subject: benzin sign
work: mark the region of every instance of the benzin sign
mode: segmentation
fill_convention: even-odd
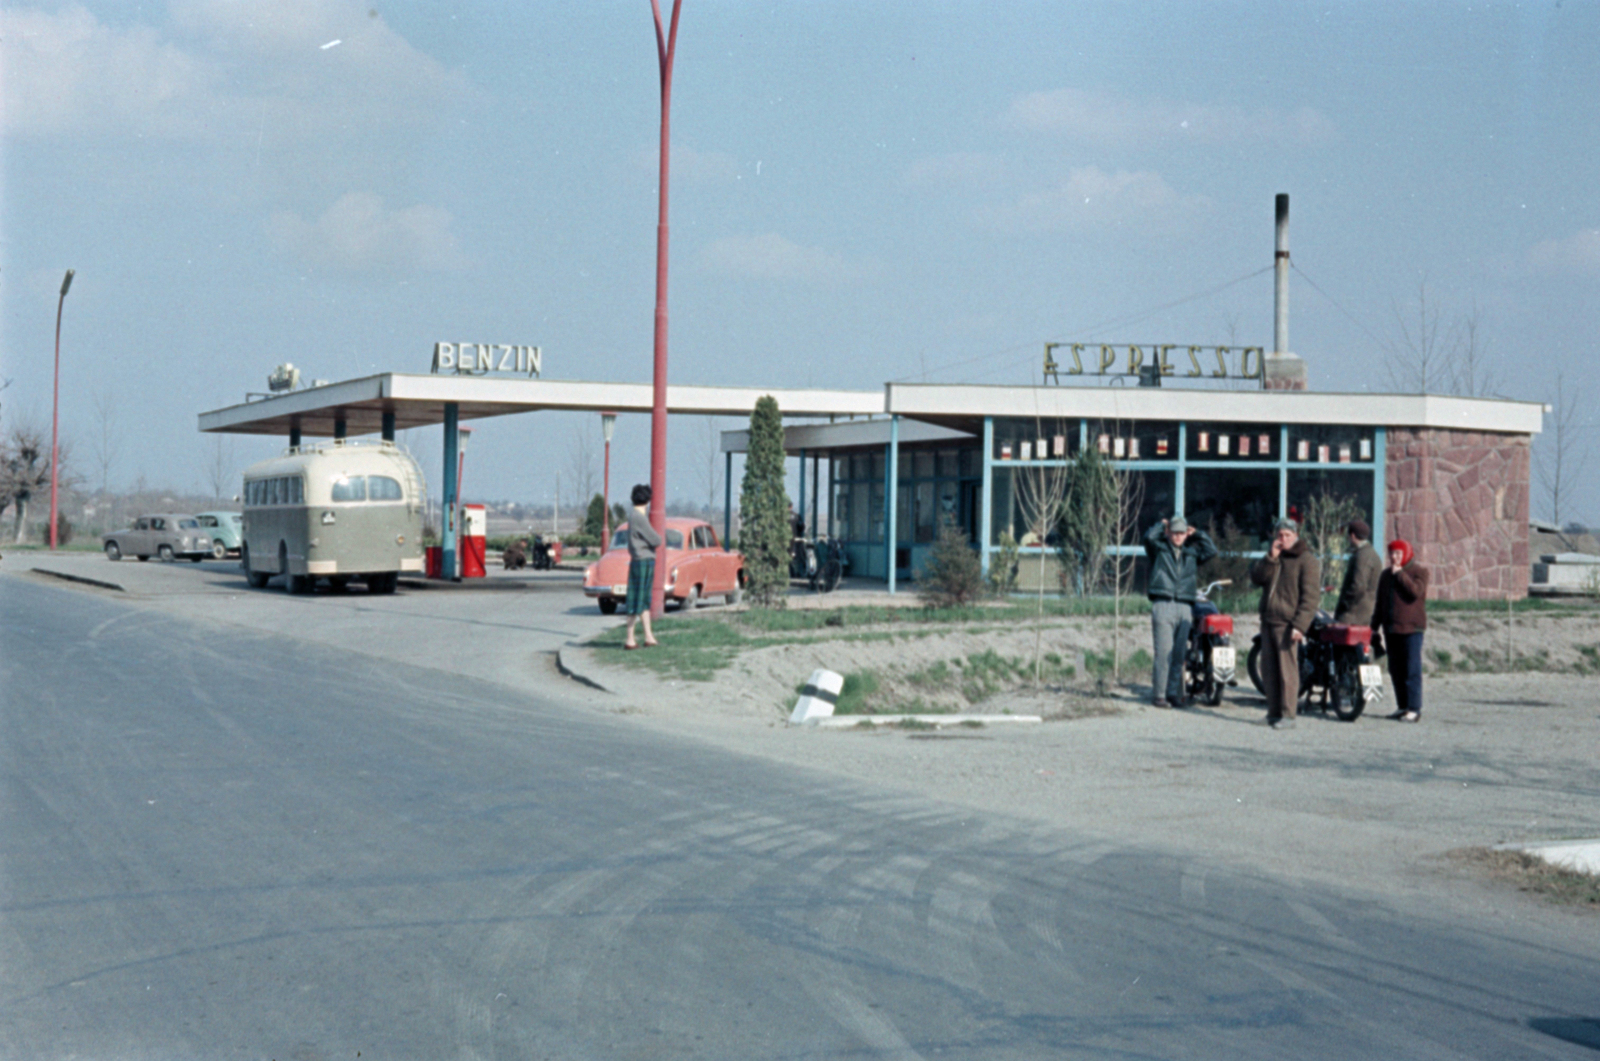
[[[1046,343],[1044,358],[1044,377],[1059,380],[1059,374],[1084,375],[1090,368],[1098,375],[1119,375],[1138,376],[1147,365],[1156,368],[1162,377],[1180,374],[1189,378],[1211,377],[1216,378],[1260,379],[1264,372],[1263,347],[1241,347],[1170,344],[1114,344]],[[1071,364],[1057,364],[1054,355],[1057,349],[1070,351]],[[1185,351],[1188,364],[1183,363],[1183,353],[1174,364],[1172,351]]]
[[[491,372],[509,372],[524,373],[529,376],[540,376],[542,372],[542,349],[536,346],[517,346],[500,344],[457,343],[439,342],[435,344],[431,372],[435,374],[445,372],[460,374],[487,374]]]

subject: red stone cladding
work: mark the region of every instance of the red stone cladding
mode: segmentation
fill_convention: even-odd
[[[1526,598],[1529,580],[1530,436],[1434,429],[1391,428],[1386,435],[1386,541],[1401,537],[1411,543],[1419,560],[1431,569],[1430,598],[1443,600]]]

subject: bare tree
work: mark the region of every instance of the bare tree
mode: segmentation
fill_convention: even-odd
[[[1536,472],[1539,482],[1547,497],[1551,521],[1558,526],[1562,525],[1563,508],[1582,473],[1589,457],[1588,449],[1581,442],[1582,425],[1576,420],[1583,401],[1580,387],[1566,387],[1563,373],[1558,372],[1555,381],[1555,398],[1551,404],[1553,420],[1551,430],[1546,433],[1536,461]]]
[[[232,436],[218,433],[214,435],[211,450],[205,468],[208,484],[211,489],[211,496],[218,501],[225,501],[229,495],[225,492],[232,483],[236,461],[235,452],[235,442]]]
[[[1426,279],[1425,275],[1419,279],[1415,307],[1403,307],[1396,301],[1391,307],[1398,336],[1385,343],[1387,354],[1386,371],[1392,386],[1403,392],[1426,393],[1448,380],[1451,356],[1450,334],[1443,329],[1440,307],[1430,296]]]
[[[1499,389],[1503,380],[1493,363],[1492,350],[1486,336],[1479,307],[1474,299],[1468,311],[1459,318],[1454,326],[1449,369],[1450,390],[1454,394],[1471,397],[1493,396]]]
[[[1112,465],[1111,472],[1116,500],[1114,540],[1118,545],[1138,539],[1138,522],[1144,499],[1144,479],[1141,473],[1120,465]],[[1114,612],[1112,663],[1112,681],[1120,681],[1121,647],[1120,643],[1122,607],[1125,586],[1131,588],[1133,572],[1130,565],[1124,562],[1119,550],[1112,563]]]
[[[573,433],[568,449],[566,475],[568,486],[576,500],[576,507],[582,510],[596,492],[598,476],[596,469],[596,431],[599,425],[597,418],[584,417]]]
[[[722,481],[719,441],[715,418],[708,415],[705,419],[706,433],[702,442],[702,452],[703,462],[700,469],[701,482],[706,491],[706,518],[712,521],[717,510],[717,495],[719,485]]]
[[[48,487],[51,480],[51,449],[41,429],[23,424],[12,428],[0,446],[0,500],[13,505],[15,514],[14,539],[19,544],[26,538],[28,506],[35,494]],[[68,444],[58,446],[59,467],[57,477],[58,485],[71,485],[66,473],[70,452]]]
[[[1063,504],[1067,502],[1074,477],[1072,467],[1066,463],[1064,452],[1059,463],[1019,467],[1016,477],[1017,502],[1026,535],[1038,549],[1039,567],[1037,593],[1034,682],[1036,690],[1041,683],[1044,586],[1048,554],[1048,542],[1059,521]],[[1045,446],[1054,438],[1066,438],[1067,428],[1059,422],[1047,423],[1036,416],[1038,456],[1042,461],[1046,455]]]

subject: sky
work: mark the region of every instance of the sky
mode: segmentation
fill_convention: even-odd
[[[885,381],[1036,383],[1045,341],[1272,345],[1273,196],[1291,195],[1290,348],[1307,360],[1313,390],[1400,390],[1425,305],[1441,345],[1470,333],[1483,359],[1478,389],[1505,397],[1573,404],[1568,461],[1589,458],[1560,515],[1600,524],[1600,372],[1600,3],[1533,3],[719,2],[683,0],[672,93],[670,356],[673,382],[880,389]],[[56,302],[64,270],[76,269],[62,325],[61,424],[80,472],[99,485],[94,442],[116,441],[110,484],[200,488],[220,460],[236,473],[285,441],[200,435],[196,415],[240,401],[283,361],[320,380],[428,368],[437,340],[540,345],[547,379],[648,382],[654,323],[659,89],[655,34],[648,0],[551,4],[200,0],[91,2],[0,7],[0,426],[49,423]],[[598,417],[546,413],[478,422],[468,460],[466,498],[545,502],[571,492],[579,443],[598,455]],[[668,447],[672,498],[706,498],[709,438],[738,422],[675,417]],[[613,487],[648,478],[648,419],[622,417],[613,452]],[[439,429],[408,437],[438,490]],[[1534,515],[1552,515],[1536,480]]]

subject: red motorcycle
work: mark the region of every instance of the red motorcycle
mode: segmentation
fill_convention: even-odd
[[[1231,645],[1233,617],[1221,613],[1217,606],[1209,601],[1208,596],[1215,588],[1232,584],[1230,580],[1218,580],[1198,591],[1196,599],[1191,606],[1192,619],[1189,640],[1184,661],[1184,685],[1187,696],[1211,706],[1220,705],[1226,687],[1237,685],[1235,649]]]
[[[1308,637],[1299,645],[1301,711],[1313,705],[1313,697],[1324,714],[1334,714],[1340,721],[1353,722],[1362,714],[1367,704],[1382,697],[1382,669],[1376,662],[1371,643],[1373,630],[1369,627],[1333,623],[1329,613],[1319,610],[1311,625]],[[1259,668],[1262,635],[1256,634],[1247,661],[1251,681],[1262,694],[1266,694]]]

